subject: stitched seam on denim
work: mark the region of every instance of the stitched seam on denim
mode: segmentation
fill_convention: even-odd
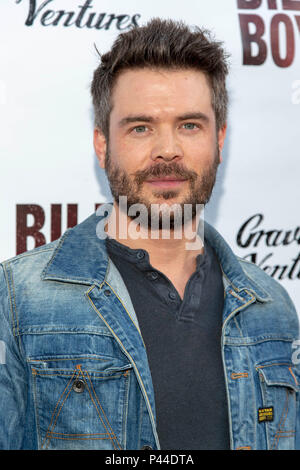
[[[252,296],[252,298],[248,301],[246,305],[241,306],[234,310],[228,315],[223,323],[222,328],[221,338],[222,356],[222,360],[225,377],[226,393],[227,402],[228,410],[228,414],[230,438],[230,444],[232,449],[234,445],[234,433],[232,424],[232,420],[231,409],[232,409],[231,402],[231,396],[228,383],[227,367],[225,358],[225,354],[224,347],[226,343],[225,328],[228,322],[231,320],[235,313],[249,304],[256,299]],[[254,435],[256,440],[256,427],[254,427]],[[249,358],[247,354],[247,359],[249,365]],[[253,376],[251,382],[253,387]],[[228,279],[229,284],[233,285],[232,284]],[[226,277],[224,273],[222,274]],[[255,409],[254,412],[255,414]]]
[[[280,341],[293,343],[293,338],[279,337],[275,337],[269,336],[271,337],[262,338],[258,340],[256,340],[241,342],[237,336],[237,338],[231,338],[227,336],[225,338],[225,343],[226,345],[239,347],[240,346],[250,346],[258,344],[265,342],[274,341]],[[237,342],[233,340],[237,339],[240,342]],[[244,337],[245,341],[246,340],[248,339]]]
[[[36,375],[38,375],[44,377],[65,377],[67,378],[71,376],[72,379],[71,373],[60,374],[58,373],[44,373],[37,370],[36,371]],[[93,378],[104,380],[102,379],[111,379],[118,378],[118,379],[124,375],[122,373],[118,375],[108,376],[93,375]]]
[[[14,263],[25,257],[29,257],[41,254],[41,253],[52,252],[55,250],[52,248],[44,248],[46,249],[41,249],[37,251],[27,251],[23,253],[21,253],[11,258],[10,258],[9,262],[12,263]]]
[[[233,320],[239,333],[242,338],[243,336],[242,331],[239,325],[238,324],[236,317],[234,317]]]
[[[131,361],[133,365],[134,363],[134,368],[136,373],[139,378],[142,389],[144,389],[144,395],[143,395],[147,404],[148,410],[149,413],[152,418],[152,423],[154,423],[154,418],[148,396],[146,392],[145,387],[142,380],[136,365],[131,356],[121,342],[117,335],[115,335],[113,331],[109,325],[93,303],[92,299],[88,296],[88,298],[93,308],[97,314],[102,320],[105,323],[107,327],[112,333],[121,347],[127,354]]]
[[[272,448],[271,450],[278,450],[277,448],[279,443],[279,439],[286,438],[292,438],[296,436],[292,433],[284,435],[281,435],[281,433],[277,433],[277,438],[276,436],[277,441],[276,441],[277,443],[276,448]]]
[[[248,272],[247,272],[242,268],[245,274],[250,280],[254,285],[258,291],[261,290],[263,294],[264,294],[268,297],[263,297],[255,292],[256,297],[260,299],[264,302],[268,301],[272,301],[273,299],[266,290],[265,290],[260,286],[257,283]],[[250,293],[251,292],[252,294],[253,290],[251,289],[250,288],[250,292],[246,290],[249,288],[246,288],[245,290]],[[249,263],[248,260],[247,263]]]
[[[130,319],[139,333],[141,335],[141,333],[134,321],[133,321],[131,316],[126,308],[123,303],[119,296],[118,296],[114,290],[111,286],[107,281],[105,281],[106,283],[114,293],[117,298],[123,307]],[[141,336],[142,340],[143,340],[142,336]],[[144,344],[144,341],[143,342]],[[144,345],[145,347],[145,344]]]
[[[62,282],[63,284],[65,280],[68,281],[73,280],[68,278],[63,278],[53,277],[49,275],[49,276],[45,277],[47,278],[42,280],[44,281],[44,280],[46,281],[50,280],[52,285],[54,285],[56,284],[61,286]],[[89,287],[91,284],[91,282],[80,282],[81,278],[77,279],[74,279],[74,283],[77,288],[79,285],[82,290],[88,285]]]
[[[142,432],[143,414],[143,400],[140,400],[139,412],[138,419],[139,417],[139,422],[138,439],[138,449],[141,449],[141,436]]]
[[[243,446],[236,448],[236,450],[250,450],[253,448],[250,446]]]
[[[273,364],[257,366],[256,365],[256,370],[276,366],[289,366],[288,369],[295,382],[295,383],[298,388],[298,383],[294,374],[291,367],[290,363],[275,363]],[[272,385],[287,386],[288,386],[294,390],[290,383],[285,381],[286,382],[278,382],[272,383]]]
[[[268,364],[257,366],[256,365],[256,369],[261,369],[269,367],[278,366],[291,366],[291,364],[289,363],[271,363],[273,364]]]
[[[71,277],[62,277],[47,275],[48,276],[44,279],[47,280],[55,281],[68,282],[75,284],[91,286],[89,285],[93,284],[93,287],[98,286],[100,287],[100,284],[94,279],[79,277],[75,276]]]
[[[105,279],[101,285],[100,288],[102,289],[104,284],[106,283],[110,288],[113,292],[121,304],[132,322],[139,333],[141,337],[143,343],[145,348],[145,344],[143,338],[139,329],[132,319],[128,311],[124,305],[122,301],[111,286],[106,280],[106,276]],[[89,295],[88,294],[93,290],[95,286],[92,286],[87,292],[86,294],[89,298]]]
[[[236,291],[235,293],[235,290],[230,289],[228,292],[236,298],[241,302],[244,303],[244,298],[240,296]]]
[[[122,449],[122,448],[114,432],[106,415],[96,394],[92,383],[89,375],[87,371],[85,370],[83,371],[80,369],[82,376],[86,383],[86,379],[84,374],[85,372],[87,376],[90,383],[91,389],[97,402],[104,417],[106,421],[108,427],[109,427],[111,431],[112,432],[108,434],[111,434],[116,442],[120,449],[121,451]],[[104,428],[107,429],[104,423],[103,421]],[[93,397],[90,394],[91,398]]]
[[[82,372],[81,368],[78,370],[81,372],[79,372],[83,379],[87,387],[90,397],[102,424],[106,430],[110,440],[111,440],[113,447],[116,449],[112,433],[109,433],[102,418],[101,413],[99,413],[99,409],[98,409],[96,404],[92,395],[88,384],[85,377]]]
[[[284,407],[280,420],[277,430],[274,437],[273,443],[271,447],[271,450],[275,449],[278,447],[280,435],[281,431],[282,431],[281,426],[284,426],[285,421],[288,413],[289,405],[289,395],[287,389],[286,392],[286,398]],[[276,441],[276,447],[275,444],[275,439]]]
[[[8,277],[7,269],[5,264],[3,264],[3,269],[6,282],[9,300],[10,312],[10,319],[12,327],[12,330],[13,336],[17,336],[15,334],[15,325],[13,309],[12,302],[10,285]]]
[[[111,440],[111,438],[109,437],[83,437],[79,438],[73,437],[68,437],[52,436],[51,439],[56,439],[61,440],[59,439],[66,440],[79,440],[77,441],[84,440]]]
[[[287,430],[289,431],[280,431],[277,433],[281,435],[289,434],[287,435],[294,434],[295,434],[295,431],[291,430]],[[283,437],[285,437],[284,435]]]
[[[71,391],[71,387],[70,387],[68,392],[67,392],[63,401],[60,407],[56,416],[55,421],[53,424],[53,429],[55,428],[57,421],[57,420],[64,405]],[[46,449],[47,449],[50,443],[51,439],[51,435],[52,431],[51,432],[50,430],[49,435],[47,431],[46,436],[48,442],[47,443]],[[70,380],[68,384],[69,384],[71,380]]]
[[[233,380],[241,378],[248,378],[249,374],[246,372],[241,372],[239,373],[233,373],[232,372],[231,377]]]
[[[19,350],[21,354],[21,349],[23,353],[23,358],[25,355],[23,349],[23,347],[19,333],[19,321],[18,312],[16,304],[16,299],[14,282],[13,278],[12,269],[10,265],[8,265],[9,267],[11,279],[11,284],[13,292],[13,300],[15,312],[16,332],[18,336],[18,340]]]
[[[249,299],[247,303],[242,306],[239,307],[232,312],[231,311],[230,316],[234,316],[233,315],[236,311],[244,309],[247,305],[252,304],[255,299],[255,298],[252,294],[248,292],[251,298]],[[251,370],[251,361],[249,357],[249,349],[246,349],[246,362],[247,360],[249,370]],[[242,331],[237,322],[236,317],[234,317],[234,321],[241,336],[242,339],[243,337]],[[251,383],[250,381],[252,388],[252,395],[254,398],[255,394],[255,387],[253,382],[253,378],[251,375]],[[256,441],[256,426],[254,422],[253,424],[253,434],[254,444]],[[253,412],[255,413],[255,404],[253,401]],[[253,414],[254,417],[256,415],[254,414]]]
[[[111,433],[88,433],[84,434],[76,433],[60,433],[52,431],[54,432],[48,432],[48,438],[60,438],[60,436],[62,436],[71,437],[75,439],[78,438],[78,439],[85,438],[92,438],[92,436],[96,436],[95,438],[99,439],[101,438],[109,440],[110,440],[114,439]]]
[[[71,377],[66,386],[58,401],[57,402],[52,414],[51,418],[50,423],[46,432],[45,438],[43,443],[41,447],[43,448],[45,444],[48,439],[48,434],[49,430],[51,433],[50,429],[52,426],[52,431],[53,430],[56,424],[57,419],[60,413],[62,407],[65,402],[66,399],[70,392],[71,388],[70,386],[70,389],[68,393],[66,393],[67,388],[69,387],[75,374],[76,374],[76,370],[74,370],[72,377]],[[54,418],[56,410],[64,395],[65,393],[66,395],[58,413],[55,420],[54,424],[52,425],[52,422]],[[47,448],[49,444],[51,439],[50,439],[46,447]]]
[[[110,435],[114,436],[114,432],[110,433],[107,428],[103,420],[96,404],[90,390],[89,386],[81,368],[80,369],[80,374],[82,377],[88,389],[90,397],[95,407],[99,417],[103,425],[106,430],[108,435]],[[95,392],[92,385],[91,381],[87,372],[88,371],[85,371],[89,380],[93,394],[96,396]],[[105,417],[106,418],[105,414],[98,400],[97,401],[99,405],[100,409]]]
[[[123,437],[123,450],[126,450],[127,446],[127,428],[128,410],[129,398],[130,378],[130,370],[125,371],[127,372],[125,376],[125,387],[123,407],[124,412],[123,415],[123,427],[122,431]]]
[[[140,379],[143,386],[144,388],[144,385],[137,368],[136,365],[131,356],[121,342],[117,335],[114,335],[113,331],[108,324],[96,307],[90,297],[88,297],[92,305],[92,306],[96,312],[104,322],[115,337],[120,345],[122,349],[126,351],[131,361],[135,366],[135,369],[137,374]],[[151,409],[151,407],[145,390],[146,401],[147,400],[149,405],[149,409]]]
[[[7,288],[9,296],[9,299],[11,314],[12,332],[14,337],[16,337],[16,330],[15,332],[16,326],[16,322],[14,312],[12,293],[13,289],[12,290],[13,284],[12,277],[12,273],[11,269],[9,265],[3,265],[5,277],[6,278]],[[10,272],[10,274],[9,275],[8,268]]]
[[[254,300],[255,302],[255,297],[251,294],[249,295],[252,295],[251,299],[249,299],[249,301],[242,305],[238,307],[230,313],[230,317],[231,316],[238,311],[243,310],[249,305],[254,302],[252,301]],[[228,317],[226,318],[229,318],[229,314]]]
[[[225,272],[224,273],[223,269],[221,265],[220,266],[222,273],[222,277],[223,277],[227,280],[228,284],[228,288],[229,286],[229,285],[237,292],[238,292],[238,288],[232,283],[231,279],[229,279]],[[223,283],[224,285],[224,280]]]
[[[258,376],[261,395],[262,405],[263,407],[267,407],[269,403],[269,401],[266,395],[267,389],[267,385],[265,384],[264,377],[261,371],[259,371],[256,366],[255,368]],[[264,423],[265,434],[266,440],[267,449],[271,449],[271,440],[272,438],[271,433],[269,429],[270,425],[268,423]]]
[[[105,332],[97,332],[89,330],[75,330],[69,329],[71,330],[53,330],[49,331],[45,330],[35,331],[20,331],[19,336],[26,335],[39,335],[58,334],[88,334],[102,336],[112,337],[113,335],[110,334]]]
[[[250,383],[252,390],[252,397],[256,397],[256,392],[255,381],[253,373],[251,374],[250,375]],[[257,428],[256,423],[254,418],[253,421],[253,447],[257,441]],[[246,352],[248,367],[249,370],[252,370],[252,361],[250,357],[250,353],[249,348],[246,348]],[[253,417],[257,416],[256,415],[256,400],[255,398],[251,401],[253,402],[252,413]],[[251,450],[251,445],[250,448]]]
[[[35,416],[37,427],[36,425],[37,435],[38,444],[40,447],[42,443],[42,439],[40,429],[39,416],[37,408],[37,404],[36,385],[36,374],[34,373],[34,369],[32,369],[33,384],[33,388],[34,406]]]
[[[51,434],[54,438],[55,435],[68,436],[85,436],[83,437],[92,436],[102,436],[106,438],[112,434],[106,433],[67,433],[51,432]]]
[[[45,280],[58,281],[65,282],[69,282],[74,284],[85,285],[89,286],[93,283],[93,286],[100,286],[99,282],[97,282],[97,280],[89,278],[80,277],[76,276],[68,277],[62,277],[51,275],[47,275],[45,279]]]
[[[294,380],[296,385],[298,386],[299,385],[295,375],[293,371],[291,365],[288,369],[292,376]]]
[[[254,264],[242,258],[236,257],[240,262],[241,263],[239,263],[246,278],[250,278],[249,279],[254,285],[257,289],[258,290],[262,289],[263,293],[267,295],[267,299],[262,297],[254,291],[255,293],[255,297],[261,299],[265,302],[273,299],[270,297],[268,292],[261,288],[257,284],[243,267],[241,262],[245,262],[247,264],[253,265]],[[225,273],[222,268],[223,277],[225,277],[228,283],[237,293],[242,291],[243,290],[247,291],[251,296],[254,289],[250,289],[250,292],[248,291],[249,287],[245,286],[241,288],[236,287],[234,283],[228,277]]]
[[[32,362],[38,362],[36,363],[45,362],[50,362],[65,361],[70,360],[70,361],[86,360],[91,360],[109,362],[107,361],[109,360],[96,357],[92,357],[84,356],[85,357],[58,358],[55,356],[52,357],[54,358],[44,359],[33,359],[27,358],[27,362],[31,363]]]

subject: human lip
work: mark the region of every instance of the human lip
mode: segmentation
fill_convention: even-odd
[[[154,178],[153,178],[146,180],[146,184],[147,183],[153,186],[160,187],[167,187],[167,188],[179,186],[180,185],[186,181],[186,179],[182,178],[171,177],[165,176],[166,177]]]

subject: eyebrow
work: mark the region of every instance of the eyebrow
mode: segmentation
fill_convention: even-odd
[[[210,121],[210,118],[205,114],[201,112],[193,112],[189,113],[189,112],[177,117],[177,120],[181,121],[186,120],[193,120],[191,119],[201,120],[207,123]]]
[[[145,115],[130,115],[125,117],[119,121],[119,127],[123,127],[129,124],[137,122],[145,122],[152,123],[158,120],[152,117],[153,116]],[[201,112],[189,112],[182,115],[180,115],[176,117],[176,121],[181,121],[194,119],[203,121],[203,122],[207,123],[211,120],[210,119],[207,115]]]
[[[123,118],[119,121],[119,127],[122,127],[128,124],[135,122],[154,122],[155,120],[153,117],[145,115],[130,115]]]

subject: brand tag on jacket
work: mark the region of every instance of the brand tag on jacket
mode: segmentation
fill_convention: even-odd
[[[274,409],[272,405],[271,407],[263,408],[259,408],[258,411],[258,422],[268,422],[273,421],[274,417]]]

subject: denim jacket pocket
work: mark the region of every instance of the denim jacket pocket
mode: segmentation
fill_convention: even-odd
[[[277,363],[262,364],[256,367],[259,377],[262,399],[262,406],[258,412],[262,414],[258,415],[259,426],[264,425],[266,434],[268,449],[273,450],[290,450],[294,449],[297,411],[296,398],[299,388],[296,376],[293,370],[293,365],[288,363]]]
[[[111,358],[94,356],[63,357],[59,356],[29,360],[33,379],[33,385],[36,417],[39,434],[39,449],[96,449],[119,450],[124,448],[129,388],[129,378],[131,370],[131,364],[121,363]]]

